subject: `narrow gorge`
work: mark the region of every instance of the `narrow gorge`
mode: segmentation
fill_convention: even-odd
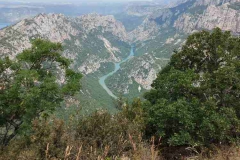
[[[239,10],[240,6],[239,0],[229,0],[225,1],[219,0],[214,3],[209,0],[185,0],[180,3],[163,8],[161,5],[128,5],[121,13],[109,15],[103,15],[95,13],[73,17],[62,14],[39,14],[34,17],[22,20],[13,25],[6,27],[8,24],[0,24],[0,28],[3,27],[0,31],[0,57],[8,56],[12,60],[25,49],[31,47],[31,41],[37,38],[45,39],[63,44],[64,48],[63,55],[73,61],[72,69],[80,72],[85,76],[82,80],[82,89],[77,97],[81,102],[83,108],[90,106],[94,109],[101,108],[114,110],[114,101],[121,95],[129,99],[140,97],[151,88],[152,81],[156,79],[157,75],[168,63],[175,50],[179,50],[186,41],[187,35],[203,29],[210,30],[216,27],[226,30],[231,31],[235,34],[239,34],[240,28]],[[136,45],[131,48],[130,44]]]
[[[106,79],[113,75],[119,70],[121,69],[121,64],[125,63],[126,62],[130,59],[134,57],[134,46],[131,46],[131,50],[129,56],[125,59],[118,63],[114,63],[115,68],[114,71],[110,72],[99,79],[99,83],[108,94],[115,99],[119,98],[115,95],[113,93],[107,86],[105,82]]]

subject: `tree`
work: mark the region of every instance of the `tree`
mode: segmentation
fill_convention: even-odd
[[[64,99],[74,95],[74,93],[80,89],[80,80],[82,76],[81,74],[69,69],[70,64],[70,60],[60,55],[63,50],[61,43],[54,43],[47,41],[38,39],[32,42],[32,47],[24,51],[16,57],[16,60],[11,60],[7,57],[0,60],[0,115],[1,113],[0,122],[0,127],[1,131],[0,136],[1,145],[7,145],[11,139],[15,137],[24,127],[28,127],[32,120],[41,116],[46,117],[54,111],[61,103]]]
[[[164,143],[172,145],[201,144],[206,144],[214,142],[228,142],[239,137],[240,129],[240,103],[239,99],[240,93],[240,38],[232,36],[229,32],[222,32],[218,27],[211,32],[203,31],[190,35],[181,50],[176,52],[172,57],[169,65],[160,72],[157,78],[152,85],[153,89],[144,96],[149,101],[145,108],[148,115],[148,134],[155,134],[163,137]]]

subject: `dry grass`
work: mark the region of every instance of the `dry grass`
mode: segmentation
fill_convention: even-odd
[[[143,140],[141,132],[138,123],[133,122],[122,116],[115,116],[114,118],[110,115],[106,113],[97,113],[88,118],[80,120],[71,127],[71,125],[67,125],[61,120],[54,119],[51,123],[47,121],[42,122],[38,121],[33,121],[33,132],[31,136],[14,140],[11,144],[2,151],[0,149],[0,160],[35,160],[33,159],[41,160],[119,160],[187,160],[240,160],[240,149],[236,146],[230,147],[224,146],[216,147],[209,151],[209,149],[200,151],[193,147],[171,147],[161,148],[161,138],[156,140],[156,137],[152,137],[149,141]]]
[[[217,148],[217,153],[213,155],[213,157],[209,160],[240,160],[240,149],[239,147],[231,146],[233,147],[226,146],[222,146],[219,148]]]
[[[208,150],[199,154],[196,156],[186,158],[186,160],[240,160],[240,148],[236,146],[217,146],[219,147],[214,147],[214,149],[212,150]]]
[[[76,153],[73,146],[67,146],[65,150],[64,159],[65,160],[86,160],[90,159],[103,160],[162,160],[164,159],[160,157],[159,152],[157,149],[158,146],[155,145],[155,139],[153,136],[151,141],[152,145],[147,145],[146,143],[142,142],[135,142],[130,134],[129,135],[129,139],[125,141],[128,141],[132,146],[130,155],[129,152],[126,152],[121,155],[119,155],[108,157],[110,146],[106,146],[101,154],[97,153],[98,148],[93,148],[92,146],[86,151],[84,151],[82,145],[79,148],[77,154]],[[48,154],[51,152],[49,149],[50,144],[48,143],[46,147],[45,154],[46,152],[45,159],[48,160],[58,160],[58,158],[52,157]],[[26,159],[31,159],[32,155],[31,152],[25,152],[24,155],[26,156],[18,157],[19,160]]]

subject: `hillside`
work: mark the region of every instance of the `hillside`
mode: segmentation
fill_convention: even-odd
[[[240,40],[240,0],[175,0],[171,2],[164,0],[154,0],[150,2],[135,2],[121,4],[115,11],[111,4],[107,5],[110,10],[101,10],[97,13],[85,14],[77,17],[78,13],[87,12],[89,8],[79,11],[79,6],[64,4],[48,5],[44,8],[28,5],[13,7],[0,4],[0,22],[7,19],[11,22],[19,21],[8,27],[8,23],[0,25],[0,36],[0,159],[9,160],[30,160],[34,159],[45,160],[97,160],[181,160],[185,159],[198,160],[213,160],[240,159]],[[113,14],[109,15],[99,14],[103,12]],[[61,9],[64,14],[57,14]],[[47,12],[39,15],[39,11]]]
[[[240,20],[239,16],[240,10],[240,0],[219,0],[215,1],[205,0],[185,0],[183,1],[178,1],[172,5],[164,6],[153,3],[145,4],[147,3],[139,4],[133,3],[127,6],[121,14],[118,13],[114,15],[104,16],[97,14],[90,14],[77,17],[68,17],[61,14],[40,14],[33,18],[23,20],[16,24],[0,31],[0,48],[1,56],[7,55],[13,58],[24,49],[30,47],[30,41],[36,38],[41,38],[48,39],[54,42],[61,42],[65,49],[63,53],[65,56],[73,60],[72,68],[79,71],[85,75],[82,81],[82,88],[79,98],[82,102],[82,107],[93,106],[92,109],[97,108],[102,108],[109,109],[113,111],[114,101],[100,85],[98,81],[100,77],[105,75],[114,70],[114,63],[118,63],[129,55],[131,44],[135,45],[135,56],[131,59],[122,64],[120,69],[105,81],[110,90],[117,96],[122,95],[130,98],[141,96],[145,91],[151,89],[150,85],[156,77],[158,72],[166,65],[174,51],[179,49],[185,42],[187,36],[192,33],[202,29],[211,30],[216,27],[231,31],[235,34],[239,34],[240,28]]]
[[[115,70],[106,75],[112,74],[119,70],[123,75],[111,80],[131,94],[136,95],[143,89],[134,82],[143,83],[144,91],[148,90],[144,96],[144,101],[138,98],[129,102],[122,98],[116,104],[118,112],[112,113],[101,109],[91,113],[86,114],[86,110],[81,110],[82,102],[73,97],[82,87],[86,87],[89,85],[79,85],[83,75],[71,69],[70,60],[62,55],[63,47],[60,43],[54,43],[47,40],[37,39],[31,42],[32,47],[17,55],[15,59],[4,58],[0,59],[0,75],[1,79],[0,88],[0,107],[1,111],[0,124],[1,131],[0,138],[0,159],[10,160],[15,159],[21,160],[30,159],[71,159],[75,160],[106,159],[166,160],[199,159],[215,159],[219,160],[239,158],[240,110],[239,94],[240,90],[239,54],[240,38],[218,28],[211,31],[201,31],[189,35],[184,45],[170,59],[157,58],[147,54],[133,58],[134,54],[134,46],[132,46],[131,51],[127,58],[116,64]],[[148,84],[150,77],[156,74],[149,66],[153,66],[157,69],[162,70],[160,64],[169,65],[158,73],[150,88]],[[123,72],[125,69],[134,74],[138,80]],[[94,78],[89,78],[87,82],[94,85]],[[72,103],[78,108],[74,110],[68,106]],[[136,88],[125,88],[128,83]],[[90,110],[93,104],[88,104],[88,108],[83,108]],[[147,78],[144,82],[140,82],[140,78]],[[115,73],[108,80],[116,77]],[[65,108],[61,109],[62,104],[66,104]],[[59,76],[64,80],[59,82]],[[118,81],[128,82],[123,84]],[[127,81],[129,77],[131,82]],[[89,25],[90,30],[92,25]]]
[[[54,42],[59,42],[64,45],[64,49],[63,55],[73,60],[72,68],[79,71],[85,75],[83,82],[83,90],[81,91],[83,104],[91,103],[91,106],[98,107],[109,107],[113,100],[107,95],[98,83],[98,78],[105,73],[113,70],[113,66],[111,64],[114,62],[118,62],[122,59],[127,56],[131,46],[127,43],[125,27],[122,24],[115,20],[113,16],[101,16],[97,14],[93,14],[72,18],[59,14],[41,14],[31,19],[26,19],[10,27],[4,29],[0,31],[0,40],[1,38],[0,48],[1,56],[9,56],[12,60],[19,53],[25,49],[30,47],[30,41],[37,38],[47,39]],[[103,95],[100,98],[99,95]]]
[[[207,0],[186,0],[182,1],[178,1],[172,5],[163,7],[159,5],[145,5],[129,6],[126,11],[129,15],[139,17],[145,17],[142,24],[129,33],[129,40],[136,44],[136,55],[141,57],[134,57],[135,61],[141,58],[141,63],[135,63],[134,60],[128,62],[124,68],[114,75],[111,79],[118,79],[117,83],[111,83],[111,80],[108,80],[108,85],[114,90],[118,91],[119,94],[126,93],[130,93],[125,88],[133,88],[137,91],[140,83],[140,88],[146,88],[145,83],[146,79],[139,79],[139,75],[135,73],[137,72],[144,74],[146,70],[143,64],[150,64],[147,68],[148,73],[157,73],[161,69],[156,67],[156,65],[163,66],[165,64],[161,61],[157,61],[152,64],[149,60],[149,55],[155,59],[169,59],[173,53],[174,50],[178,50],[185,43],[186,37],[190,34],[202,29],[211,30],[216,27],[218,27],[226,31],[230,31],[238,36],[240,28],[240,22],[239,15],[240,13],[239,0],[219,0],[215,1]],[[151,76],[144,75],[150,85],[156,76],[157,75]],[[125,76],[132,77],[133,81],[129,78],[120,78]],[[139,96],[143,93],[134,94],[129,95]],[[133,64],[137,69],[132,69]],[[125,84],[124,88],[122,84]]]

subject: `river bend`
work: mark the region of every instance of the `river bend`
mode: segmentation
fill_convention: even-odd
[[[121,68],[121,64],[124,63],[130,59],[134,56],[134,48],[132,45],[131,50],[129,56],[120,62],[118,63],[114,63],[115,67],[114,71],[111,72],[106,75],[105,75],[99,79],[99,83],[108,94],[115,99],[119,98],[115,95],[113,93],[107,86],[105,82],[106,79],[114,74]]]

